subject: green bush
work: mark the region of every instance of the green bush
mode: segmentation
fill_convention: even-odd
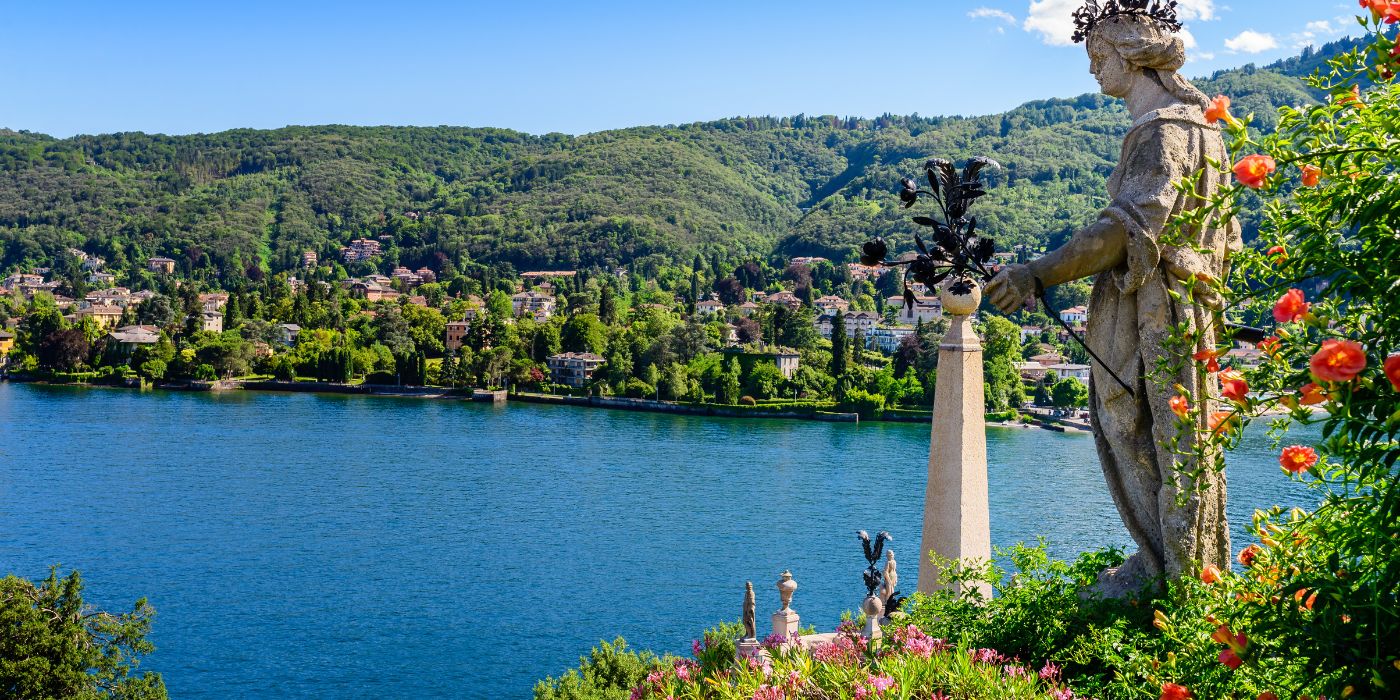
[[[630,378],[624,383],[623,395],[629,398],[654,398],[656,394],[656,388],[652,385],[640,379],[634,378]]]
[[[364,384],[377,385],[398,385],[398,374],[381,371],[376,371],[367,375],[364,380]]]
[[[846,394],[846,399],[843,405],[851,411],[858,414],[864,418],[870,418],[878,416],[884,411],[885,403],[885,396],[878,394],[874,394],[861,389],[851,389]]]
[[[633,687],[639,685],[649,672],[660,666],[660,659],[649,652],[637,652],[629,650],[624,639],[619,637],[613,643],[601,642],[591,650],[588,656],[580,658],[579,667],[569,670],[557,679],[549,677],[534,686],[534,700],[625,700]]]
[[[49,373],[49,381],[57,383],[87,383],[98,377],[97,372],[91,371],[63,372],[56,371]]]

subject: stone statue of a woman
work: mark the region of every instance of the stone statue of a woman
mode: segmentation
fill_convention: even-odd
[[[1167,344],[1172,324],[1185,324],[1193,333],[1195,349],[1214,348],[1219,337],[1208,307],[1219,301],[1202,281],[1224,278],[1230,255],[1242,246],[1238,224],[1234,221],[1164,234],[1169,219],[1204,203],[1175,189],[1176,183],[1199,176],[1195,192],[1206,198],[1229,185],[1228,176],[1207,162],[1229,163],[1219,128],[1204,120],[1209,99],[1177,73],[1185,60],[1184,43],[1172,33],[1174,23],[1144,12],[1104,13],[1092,2],[1075,17],[1086,40],[1091,70],[1105,94],[1124,99],[1132,120],[1118,164],[1106,184],[1112,201],[1095,222],[1076,232],[1064,246],[1028,264],[1005,267],[987,286],[987,299],[1007,312],[1019,307],[1035,293],[1037,278],[1045,288],[1097,274],[1090,303],[1086,342],[1109,367],[1096,363],[1091,372],[1090,398],[1093,432],[1109,490],[1138,549],[1123,566],[1105,573],[1098,588],[1109,596],[1133,591],[1160,575],[1177,576],[1209,563],[1225,567],[1230,557],[1223,474],[1206,469],[1202,491],[1191,491],[1184,473],[1194,468],[1189,434],[1173,449],[1178,430],[1169,400],[1183,387],[1192,406],[1209,415],[1217,390],[1214,379],[1185,358],[1170,355],[1181,369],[1165,376],[1158,369],[1159,360],[1170,356]],[[1188,283],[1197,290],[1196,303],[1174,300],[1168,291],[1184,292]],[[1111,376],[1109,368],[1132,387],[1131,392]],[[1182,505],[1177,498],[1190,491]]]

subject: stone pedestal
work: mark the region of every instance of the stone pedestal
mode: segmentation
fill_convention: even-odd
[[[927,556],[930,551],[947,558],[964,561],[991,559],[990,549],[982,346],[972,326],[970,316],[980,304],[980,289],[975,287],[971,295],[953,295],[945,289],[939,294],[951,325],[940,345],[933,409],[918,584],[918,592],[930,593],[942,587],[936,583],[938,572]],[[980,584],[984,597],[991,598],[990,585]]]
[[[866,618],[865,624],[861,633],[872,642],[881,638],[882,632],[880,621],[884,613],[883,604],[879,598],[873,595],[866,598],[863,602],[861,608]]]
[[[790,637],[799,631],[799,615],[793,610],[789,608],[774,612],[771,618],[773,633],[785,637]]]
[[[741,638],[736,640],[736,656],[740,659],[757,655],[763,650],[761,644],[757,639],[749,638]]]

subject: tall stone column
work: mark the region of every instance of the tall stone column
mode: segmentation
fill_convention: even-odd
[[[982,347],[969,317],[980,305],[981,291],[976,286],[970,295],[952,295],[945,287],[940,293],[944,311],[950,318],[950,327],[940,344],[932,419],[928,475],[924,507],[921,552],[917,590],[922,593],[930,593],[943,587],[936,583],[938,571],[927,555],[932,551],[943,557],[958,560],[990,560],[990,546]],[[978,584],[984,596],[990,598],[990,585]]]

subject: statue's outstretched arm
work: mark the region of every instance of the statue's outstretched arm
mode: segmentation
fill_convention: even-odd
[[[1127,233],[1119,222],[1110,217],[1103,217],[1094,223],[1076,232],[1065,245],[1025,265],[1012,265],[1005,268],[987,284],[986,293],[988,300],[1001,309],[1009,313],[1020,307],[1035,291],[1034,279],[1039,278],[1046,288],[1097,274],[1122,265],[1126,261]]]

